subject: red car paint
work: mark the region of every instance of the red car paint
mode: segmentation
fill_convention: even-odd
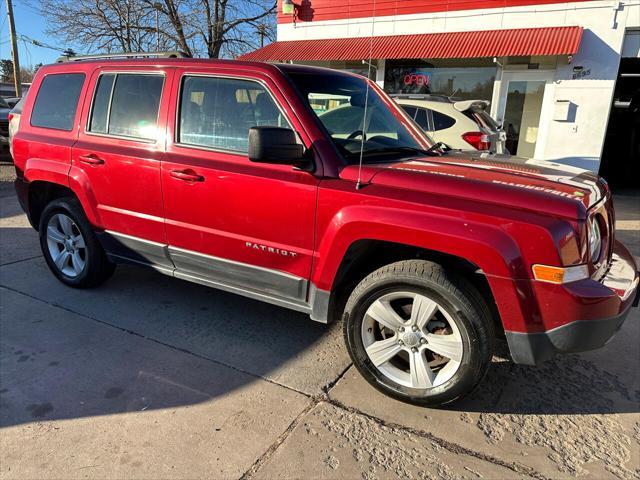
[[[46,74],[80,72],[86,75],[72,132],[34,127],[24,120],[14,140],[14,159],[19,178],[31,189],[41,181],[68,187],[79,199],[89,220],[97,231],[109,231],[303,278],[320,291],[333,292],[338,271],[350,246],[361,240],[381,240],[464,258],[479,268],[486,278],[505,330],[524,333],[543,332],[574,321],[612,317],[624,311],[634,299],[637,277],[634,259],[620,243],[611,240],[606,265],[590,264],[585,226],[592,205],[602,203],[612,237],[614,227],[611,195],[605,182],[589,172],[567,172],[563,166],[495,155],[462,153],[371,165],[346,165],[282,71],[273,65],[245,62],[176,59],[160,60],[89,61],[51,65],[38,70],[31,89],[36,93]],[[256,79],[271,92],[305,145],[314,152],[316,169],[313,174],[284,165],[253,163],[243,154],[188,147],[174,143],[180,80],[185,73]],[[106,72],[161,72],[165,77],[158,123],[161,132],[155,141],[145,142],[86,133],[86,126],[99,73]],[[532,278],[532,264],[563,267],[588,263],[592,277],[563,285],[539,282]],[[429,141],[396,104],[372,84],[395,115],[427,147]],[[625,282],[614,286],[604,274],[613,257],[626,263]],[[22,116],[29,119],[36,95],[29,95]],[[355,189],[359,176],[364,187]]]

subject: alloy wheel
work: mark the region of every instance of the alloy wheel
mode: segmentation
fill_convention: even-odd
[[[68,216],[62,213],[57,213],[50,218],[47,224],[46,238],[48,250],[52,260],[59,271],[68,277],[74,278],[80,275],[83,271],[86,265],[87,255],[85,239],[74,221]]]
[[[364,347],[369,359],[378,370],[390,380],[406,387],[421,389],[427,389],[441,385],[453,377],[460,365],[464,354],[464,344],[457,324],[452,315],[439,303],[423,294],[407,291],[387,293],[375,300],[368,308],[363,319],[361,335]]]

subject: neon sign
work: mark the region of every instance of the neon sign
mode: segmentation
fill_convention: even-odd
[[[421,86],[429,86],[429,77],[424,74],[408,74],[404,76],[404,84],[408,86],[414,85]]]

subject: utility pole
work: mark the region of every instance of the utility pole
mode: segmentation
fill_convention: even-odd
[[[153,6],[154,6],[155,11],[156,31],[156,52],[160,52],[160,43],[159,22],[159,13],[162,8],[162,4],[158,2],[155,2]]]
[[[12,0],[6,0],[7,12],[9,22],[9,26],[12,48],[12,58],[14,73],[14,83],[17,98],[22,96],[20,76],[20,70],[16,35],[13,11],[12,4]]]
[[[264,47],[264,39],[267,34],[266,29],[266,25],[264,24],[258,24],[256,28],[257,28],[257,32],[260,37],[260,48]]]

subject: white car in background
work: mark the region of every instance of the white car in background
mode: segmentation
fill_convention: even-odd
[[[10,152],[11,158],[13,155],[12,146],[12,142],[13,138],[18,131],[22,109],[24,103],[26,98],[26,94],[16,102],[11,110],[8,115],[8,126],[7,130],[8,141],[8,145]]]
[[[491,103],[485,100],[456,100],[441,95],[419,94],[398,94],[391,96],[418,124],[429,136],[437,142],[441,142],[454,149],[488,151],[492,153],[508,153],[505,149],[506,136],[498,124],[489,114],[486,110]]]

